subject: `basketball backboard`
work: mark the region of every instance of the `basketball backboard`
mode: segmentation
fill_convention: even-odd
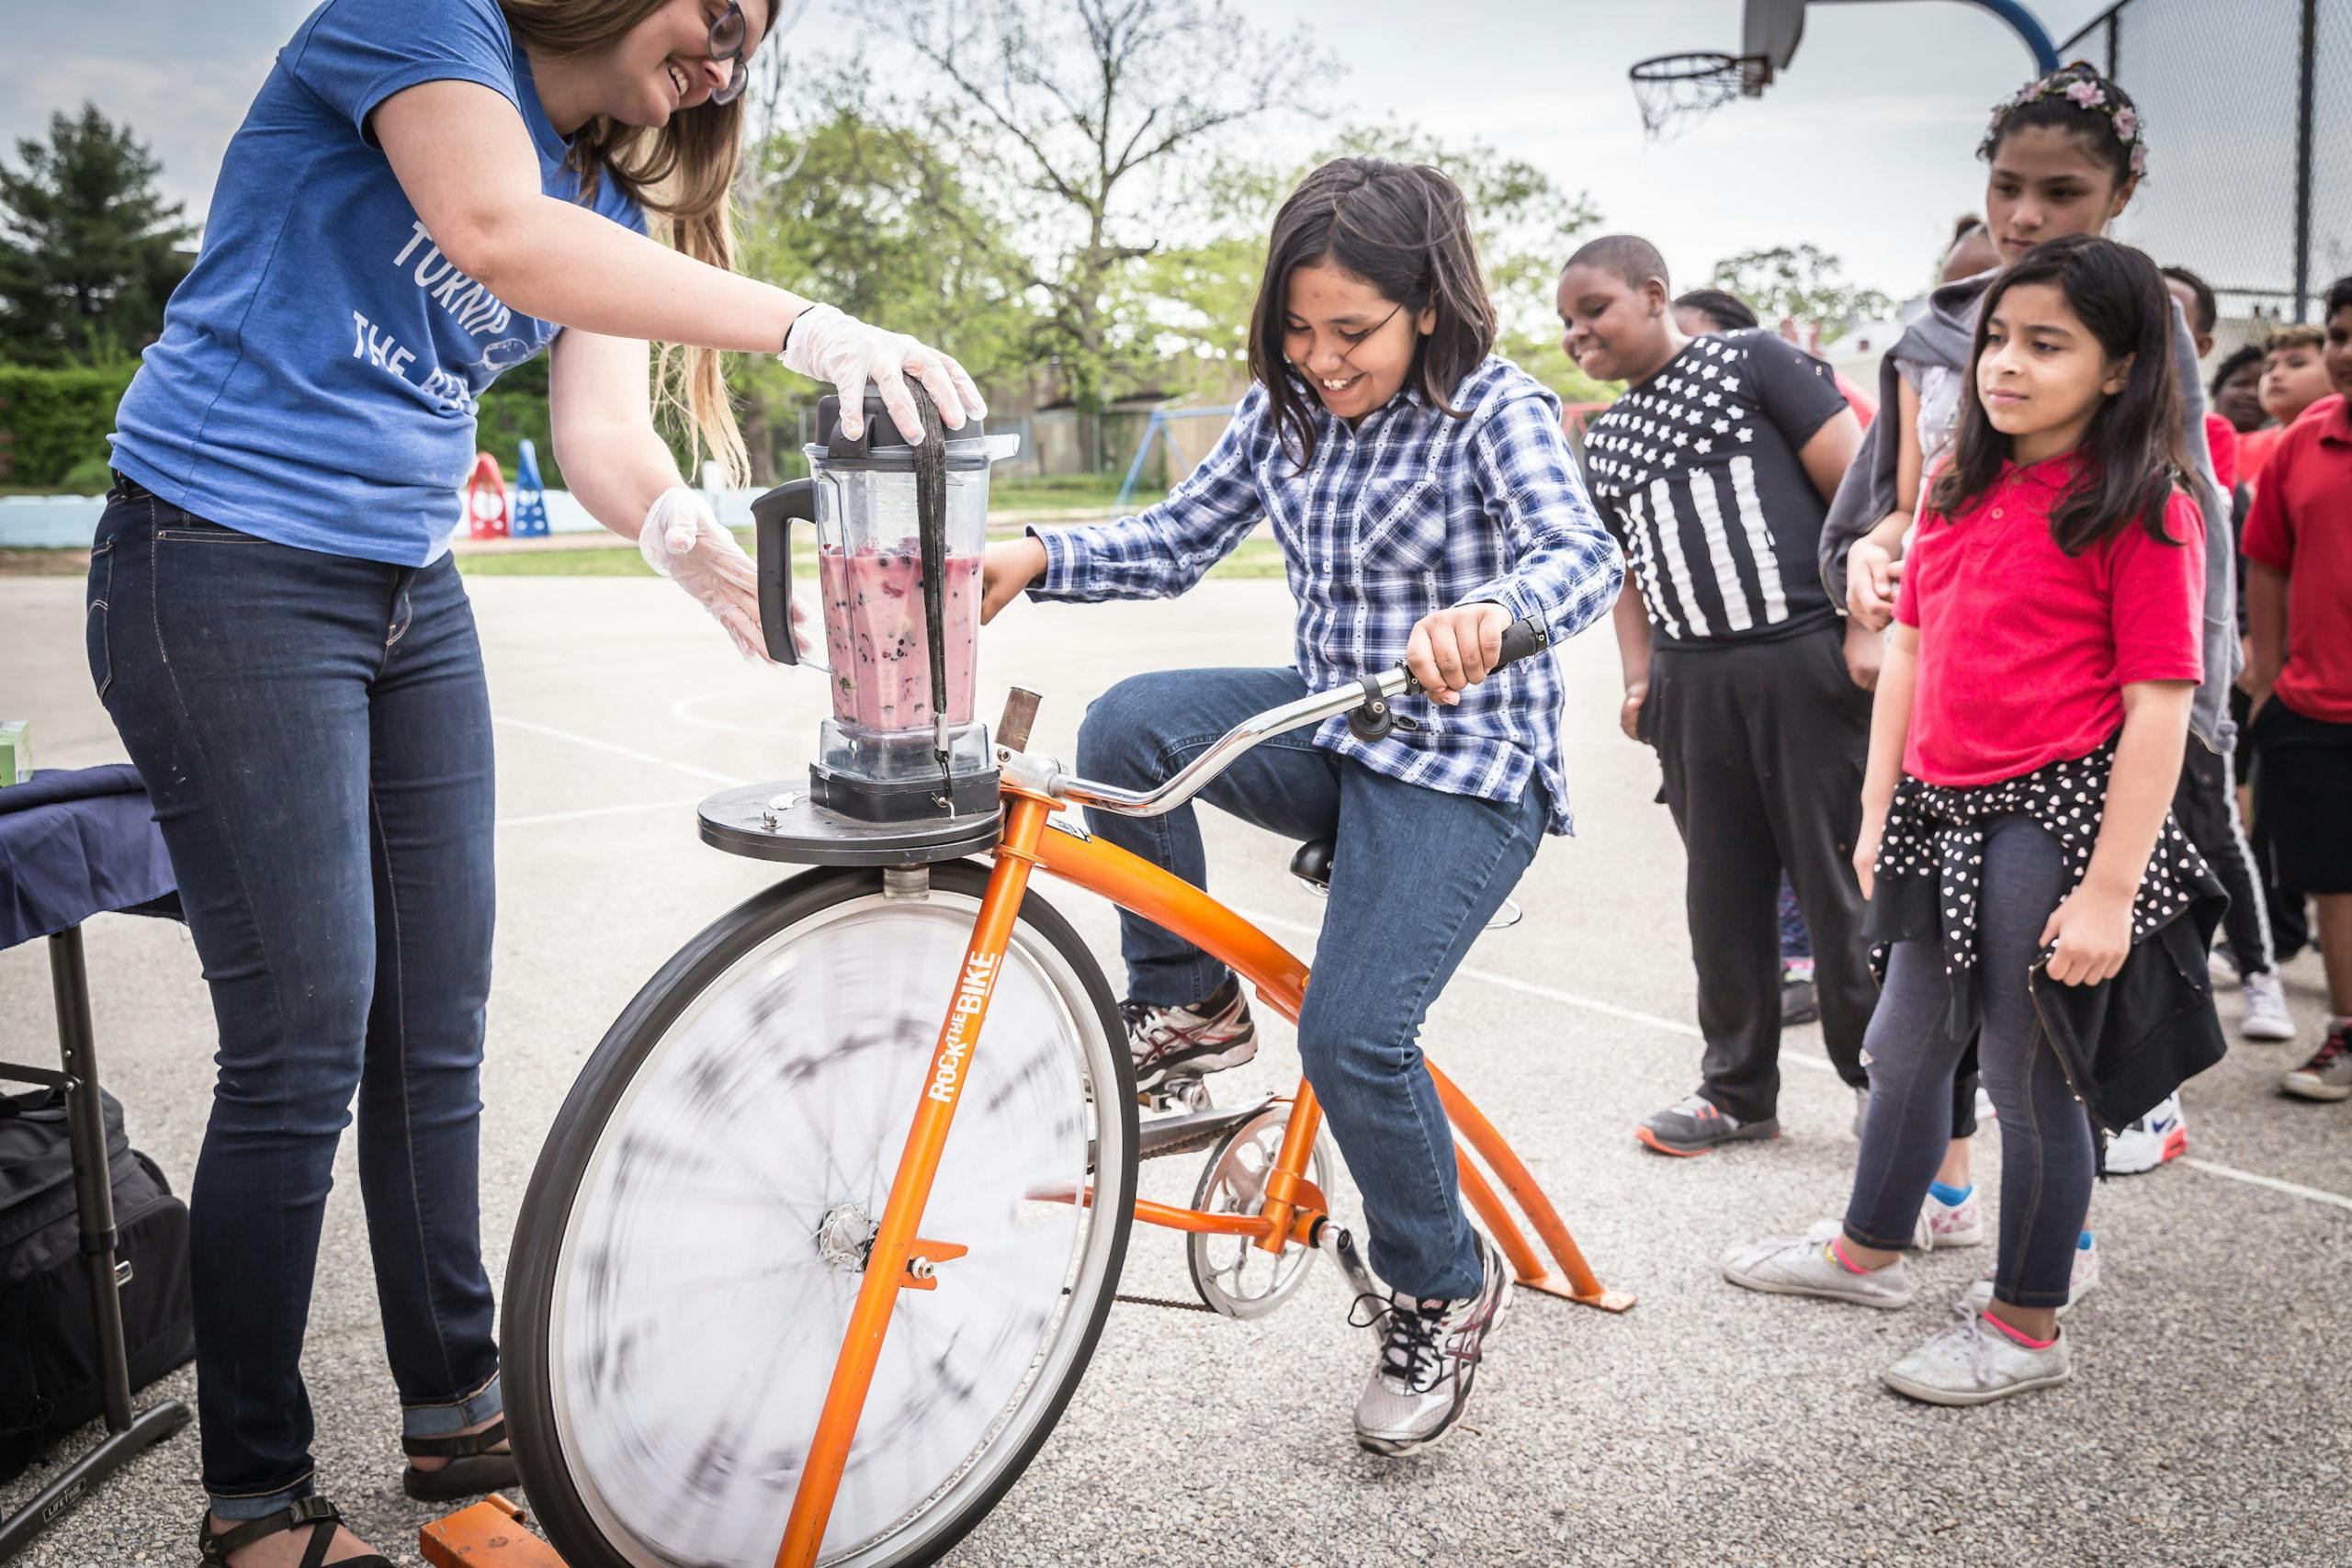
[[[1777,73],[1788,65],[1802,39],[1806,0],[1746,0],[1741,55],[1748,67],[1741,87],[1745,96],[1758,96]]]

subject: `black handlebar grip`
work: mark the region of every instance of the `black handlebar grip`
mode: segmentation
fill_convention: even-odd
[[[1532,618],[1515,620],[1506,629],[1501,641],[1499,657],[1496,669],[1545,650],[1551,645],[1548,631],[1542,621]]]
[[[813,480],[803,479],[772,489],[753,502],[760,619],[767,652],[779,663],[797,665],[800,660],[791,621],[791,521],[815,521]]]

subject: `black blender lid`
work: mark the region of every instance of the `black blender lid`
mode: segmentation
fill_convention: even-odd
[[[887,411],[880,393],[869,390],[865,399],[865,433],[862,440],[851,441],[839,436],[840,397],[828,395],[819,400],[815,443],[838,457],[861,457],[880,447],[912,448],[914,437],[899,431]],[[945,431],[949,446],[986,436],[985,421],[967,418],[961,427]]]

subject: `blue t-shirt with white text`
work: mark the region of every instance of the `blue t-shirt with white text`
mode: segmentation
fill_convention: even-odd
[[[413,567],[437,558],[461,517],[457,493],[476,457],[476,400],[500,373],[541,353],[560,329],[511,310],[443,256],[400,186],[368,120],[392,94],[430,80],[474,81],[514,102],[537,145],[544,193],[576,201],[582,185],[539,102],[526,57],[493,0],[325,0],[282,50],[223,160],[196,265],[170,299],[161,339],[150,348],[117,413],[113,467],[191,514],[289,546]],[[602,215],[643,234],[643,212],[605,177],[590,204]]]

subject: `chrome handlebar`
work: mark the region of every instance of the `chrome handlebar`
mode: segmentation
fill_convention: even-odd
[[[1385,728],[1387,701],[1415,683],[1401,665],[1355,682],[1310,694],[1251,716],[1227,731],[1189,764],[1152,790],[1138,792],[1088,780],[1065,771],[1055,760],[1023,753],[1036,703],[1035,694],[1016,689],[1008,704],[1007,724],[999,730],[1006,744],[1001,761],[1007,782],[1050,797],[1121,815],[1146,818],[1165,814],[1184,805],[1242,755],[1268,739],[1362,709]],[[1521,619],[1507,628],[1497,669],[1549,647],[1549,635],[1540,621]]]

